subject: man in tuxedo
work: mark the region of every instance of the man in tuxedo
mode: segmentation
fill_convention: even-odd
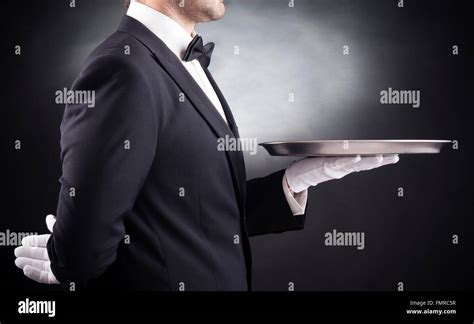
[[[308,187],[355,172],[398,162],[398,156],[327,158],[310,158],[292,163],[288,168],[262,178],[247,181],[242,152],[217,150],[218,138],[239,138],[239,131],[228,104],[208,69],[214,44],[204,44],[201,37],[194,32],[196,23],[219,19],[225,14],[224,0],[140,0],[132,2],[118,29],[91,53],[71,89],[95,92],[95,104],[92,108],[83,103],[67,104],[61,126],[61,146],[62,174],[56,221],[52,215],[47,217],[48,228],[53,233],[25,238],[15,252],[17,264],[30,279],[49,284],[74,282],[86,288],[114,288],[130,290],[249,290],[251,281],[251,259],[248,236],[302,229],[304,224]]]

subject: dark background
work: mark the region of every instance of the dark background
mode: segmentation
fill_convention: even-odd
[[[259,141],[299,139],[361,139],[417,138],[458,140],[460,149],[454,151],[448,146],[440,155],[402,156],[398,165],[360,174],[322,184],[310,190],[306,227],[303,231],[252,238],[254,265],[254,290],[288,290],[288,282],[295,282],[295,290],[341,291],[394,291],[401,280],[406,291],[471,290],[474,286],[473,274],[472,133],[472,32],[467,1],[414,0],[405,2],[405,8],[398,8],[396,0],[295,0],[295,8],[288,8],[288,0],[226,0],[227,13],[223,20],[197,27],[205,40],[216,42],[211,69],[233,109],[242,137],[257,137]],[[64,107],[54,103],[55,91],[71,85],[88,53],[115,30],[124,11],[121,0],[77,0],[75,8],[69,8],[69,1],[43,0],[39,1],[6,1],[2,6],[5,37],[2,41],[2,161],[6,162],[2,199],[5,207],[0,220],[0,230],[46,233],[44,217],[56,210],[60,171],[59,148],[59,127]],[[0,247],[0,288],[37,289],[56,289],[29,281],[14,264],[13,246]],[[286,167],[291,159],[271,157],[260,148],[258,155],[245,155],[249,179]],[[379,91],[389,88],[421,90],[421,107],[380,105]],[[325,247],[324,233],[333,231],[365,231],[365,249],[360,251],[352,247]],[[350,45],[350,56],[341,55],[343,45]],[[22,141],[22,151],[14,151],[15,139]],[[452,45],[459,45],[460,55],[451,55]],[[21,45],[22,55],[14,55],[14,45]],[[451,244],[453,234],[459,235],[459,245]],[[397,197],[398,187],[404,187],[405,197]],[[295,102],[288,102],[288,93],[295,93]],[[235,46],[239,46],[240,55],[233,54]]]

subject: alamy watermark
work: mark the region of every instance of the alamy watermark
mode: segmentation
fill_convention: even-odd
[[[223,138],[217,138],[217,151],[248,151],[252,155],[256,155],[258,147],[257,138],[235,138],[227,135]]]
[[[38,235],[38,233],[34,232],[19,232],[11,231],[7,228],[4,232],[0,232],[0,246],[17,246],[21,245],[23,238],[33,235]]]
[[[55,102],[58,104],[86,104],[90,109],[95,107],[95,90],[68,90],[66,87],[61,90],[57,90],[55,93]]]
[[[352,246],[357,248],[357,250],[361,250],[365,249],[365,232],[339,232],[335,229],[331,232],[326,232],[324,236],[325,238],[324,244],[327,246]]]
[[[410,105],[414,108],[419,108],[421,104],[421,99],[420,90],[402,90],[392,89],[390,86],[389,88],[380,92],[380,104],[388,104],[395,105],[399,104]]]
[[[46,314],[50,317],[55,317],[56,313],[55,301],[37,301],[27,298],[18,302],[18,314]]]

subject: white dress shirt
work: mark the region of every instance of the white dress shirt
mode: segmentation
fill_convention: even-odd
[[[188,62],[181,60],[189,44],[193,39],[192,35],[188,34],[179,24],[172,19],[158,11],[138,2],[131,2],[128,10],[127,15],[139,21],[163,41],[166,45],[178,58],[220,114],[223,119],[227,123],[226,117],[220,101],[204,71],[198,60],[193,60]]]
[[[204,71],[198,60],[193,60],[189,62],[183,61],[182,58],[195,33],[191,35],[179,24],[169,17],[154,9],[136,1],[132,1],[127,11],[127,15],[135,19],[141,23],[162,40],[165,44],[177,57],[205,94],[227,124],[227,120],[220,101]],[[304,214],[307,197],[307,190],[299,193],[291,193],[284,176],[282,184],[285,196],[292,212],[295,216]]]

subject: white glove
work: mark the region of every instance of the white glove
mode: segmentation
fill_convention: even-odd
[[[296,193],[306,190],[307,188],[332,179],[339,179],[351,173],[360,171],[369,170],[386,165],[397,163],[399,159],[398,155],[388,155],[384,156],[380,155],[375,156],[363,157],[358,155],[351,157],[323,157],[307,158],[291,163],[286,170],[285,174],[289,187]]]
[[[23,238],[22,242],[22,246],[16,248],[14,252],[16,257],[15,264],[18,268],[23,269],[24,274],[29,278],[40,283],[49,284],[59,284],[59,282],[51,271],[49,258],[46,245],[51,234],[44,234],[42,235],[33,235]],[[48,230],[52,233],[56,218],[52,215],[46,215],[46,222]]]

